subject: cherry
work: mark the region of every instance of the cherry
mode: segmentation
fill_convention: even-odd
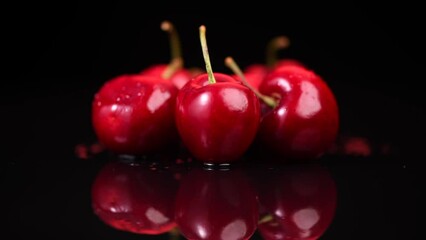
[[[258,230],[262,237],[267,240],[290,239],[296,239],[305,240],[317,239],[325,233],[334,218],[337,201],[337,191],[335,182],[327,168],[316,164],[302,164],[283,167],[267,168],[263,167],[254,169],[256,173],[252,175],[255,179],[260,205],[262,219],[259,221]]]
[[[234,168],[227,170],[208,170],[198,167],[194,167],[189,172],[182,180],[176,197],[175,214],[176,222],[183,236],[188,239],[195,239],[199,240],[206,239],[210,240],[233,239],[250,239],[256,230],[258,219],[258,202],[253,188],[243,170],[238,168]]]
[[[96,134],[100,142],[109,150],[118,154],[140,155],[157,153],[178,145],[179,137],[176,128],[174,119],[176,99],[178,89],[169,81],[159,77],[145,76],[138,74],[123,74],[108,81],[102,86],[95,96],[92,103],[92,123]]]
[[[225,61],[226,65],[232,69],[239,76],[243,83],[251,89],[262,101],[262,117],[261,122],[257,136],[253,145],[264,155],[265,152],[269,152],[279,157],[285,161],[298,160],[313,160],[328,152],[333,146],[336,140],[339,127],[339,114],[336,99],[332,91],[321,77],[314,72],[303,67],[297,66],[286,66],[273,71],[266,76],[258,91],[249,84],[241,70],[232,58],[228,57]]]
[[[102,167],[96,177],[92,186],[92,205],[94,213],[106,224],[116,229],[133,233],[142,234],[162,234],[173,230],[176,226],[174,219],[174,201],[178,187],[178,183],[173,177],[170,171],[159,169],[154,169],[142,164],[136,162],[112,161]]]
[[[276,104],[268,111],[263,115],[258,135],[259,141],[263,147],[271,149],[280,155],[290,159],[314,159],[319,157],[328,151],[332,146],[336,140],[339,127],[339,115],[337,102],[333,92],[322,78],[314,72],[305,68],[294,66],[286,66],[272,72],[266,77],[260,86],[259,90],[262,94],[277,98]]]
[[[163,78],[168,79],[179,89],[183,87],[194,75],[194,73],[188,69],[183,68],[184,63],[181,50],[181,45],[179,36],[175,26],[171,22],[167,21],[163,21],[161,24],[161,29],[169,33],[170,41],[171,56],[171,60],[169,64],[155,64],[143,69],[140,73],[144,75],[154,76]],[[195,74],[199,74],[196,71]]]
[[[221,73],[214,73],[211,67],[207,46],[205,34],[206,29],[203,25],[199,27],[200,33],[200,37],[207,73],[199,75],[186,84],[178,93],[176,105],[176,124],[182,140],[185,145],[197,160],[208,163],[229,163],[238,160],[244,154],[251,144],[256,135],[260,120],[260,104],[255,94],[247,87],[229,75]]]

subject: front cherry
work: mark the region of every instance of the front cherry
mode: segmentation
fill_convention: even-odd
[[[198,160],[208,163],[227,163],[238,160],[245,152],[251,144],[256,135],[260,119],[260,104],[255,94],[248,88],[233,78],[228,75],[217,73],[213,73],[208,55],[205,37],[205,26],[200,26],[200,36],[203,49],[203,54],[206,63],[207,73],[194,78],[179,91],[176,106],[176,124],[182,140],[184,144],[195,157]]]
[[[139,234],[161,234],[170,231],[176,227],[174,219],[174,201],[178,187],[178,183],[169,170],[158,169],[152,169],[147,166],[134,162],[113,161],[104,165],[97,175],[92,186],[92,205],[94,213],[106,224],[116,229]]]
[[[110,80],[104,84],[95,96],[92,103],[92,121],[95,132],[100,142],[108,149],[118,154],[124,154],[139,155],[157,153],[171,146],[177,146],[178,136],[174,121],[175,103],[178,90],[170,81],[157,77],[153,77],[143,76],[139,74],[124,74]]]
[[[207,75],[201,75],[194,79],[179,92],[177,100],[176,121],[182,140],[191,153],[199,160],[210,163],[227,163],[236,160],[242,156],[252,142],[256,133],[258,127],[260,114],[258,101],[251,91],[229,76],[219,73],[215,73],[216,84],[209,84]]]
[[[258,221],[258,202],[254,191],[244,172],[240,169],[218,170],[217,169],[211,170],[195,167],[183,178],[176,197],[175,214],[176,222],[183,236],[188,239],[198,240],[249,239],[255,231]]]
[[[336,140],[339,126],[339,114],[336,99],[332,91],[322,78],[312,71],[296,66],[288,66],[272,72],[267,76],[260,86],[259,91],[264,95],[275,97],[277,102],[270,110],[263,114],[258,136],[258,141],[264,149],[269,149],[287,159],[313,159],[317,158],[328,151]]]

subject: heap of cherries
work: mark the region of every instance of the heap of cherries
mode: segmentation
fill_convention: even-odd
[[[264,239],[316,239],[324,233],[333,218],[336,201],[336,191],[334,183],[325,169],[305,165],[302,169],[291,165],[278,169],[252,167],[248,169],[228,168],[224,171],[207,171],[199,168],[185,169],[170,167],[175,158],[164,157],[168,171],[163,171],[154,156],[161,156],[165,153],[184,150],[200,163],[210,166],[226,166],[252,155],[259,162],[275,157],[282,162],[318,159],[331,148],[337,137],[339,122],[338,106],[334,94],[321,77],[295,59],[278,59],[277,50],[289,46],[289,40],[282,36],[272,39],[266,49],[266,63],[253,64],[241,69],[232,57],[226,57],[225,64],[234,74],[213,72],[208,50],[205,25],[200,26],[199,34],[206,70],[189,68],[184,65],[178,33],[172,23],[164,21],[161,26],[170,36],[171,61],[167,64],[154,64],[136,73],[120,75],[106,82],[95,96],[92,105],[92,119],[95,132],[102,146],[119,155],[142,156],[156,161],[118,161],[107,164],[100,172],[92,186],[92,206],[97,216],[110,226],[120,230],[141,234],[160,234],[168,232],[175,236],[180,233],[188,239],[249,239],[257,228]]]
[[[197,160],[207,164],[229,164],[243,158],[250,149],[277,156],[284,161],[295,159],[299,160],[316,159],[328,151],[336,139],[339,126],[339,116],[337,103],[333,92],[321,77],[298,61],[290,59],[281,59],[263,64],[254,64],[241,70],[232,57],[225,58],[225,65],[232,70],[233,74],[213,72],[209,56],[206,38],[206,26],[199,26],[200,41],[206,69],[202,71],[185,67],[180,48],[179,38],[175,27],[170,22],[164,21],[161,28],[169,33],[171,46],[171,63],[153,65],[137,73],[120,75],[106,82],[95,96],[92,105],[92,119],[95,132],[99,140],[106,148],[115,153],[137,156],[155,154],[178,148],[184,148]],[[281,37],[271,41],[268,52],[272,54],[275,47],[288,45],[288,39]]]

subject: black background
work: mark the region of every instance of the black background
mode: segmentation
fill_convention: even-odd
[[[233,56],[241,66],[264,61],[264,49],[268,40],[277,35],[288,35],[293,43],[288,50],[282,52],[282,57],[293,57],[301,60],[324,77],[331,84],[351,84],[383,93],[410,104],[420,104],[422,71],[424,66],[423,51],[422,20],[419,8],[409,2],[381,5],[373,5],[355,1],[339,4],[296,2],[283,2],[283,6],[278,7],[267,1],[256,4],[256,9],[235,9],[206,2],[204,8],[165,8],[124,3],[87,4],[76,1],[68,4],[42,3],[25,4],[4,8],[11,13],[5,23],[4,48],[7,53],[5,72],[12,77],[1,82],[7,94],[9,102],[24,101],[30,98],[48,95],[58,92],[66,93],[85,88],[95,91],[108,78],[126,72],[136,72],[150,64],[169,61],[168,36],[158,28],[162,20],[172,20],[180,33],[186,65],[204,67],[198,35],[198,27],[203,23],[207,28],[208,40],[214,71],[226,71],[222,60],[229,55]],[[208,5],[213,5],[210,11]]]
[[[204,67],[197,28],[203,23],[207,28],[207,38],[214,71],[229,72],[222,62],[226,56],[233,56],[242,67],[252,63],[263,63],[266,42],[277,35],[287,35],[292,43],[289,49],[282,51],[282,56],[299,59],[325,79],[342,105],[342,132],[368,138],[375,142],[389,142],[398,148],[398,165],[414,169],[411,164],[421,163],[424,143],[424,109],[423,88],[425,63],[420,8],[410,2],[376,5],[352,1],[336,4],[300,2],[281,2],[280,6],[268,1],[239,9],[213,2],[197,2],[199,8],[152,6],[141,4],[115,3],[90,4],[75,1],[67,3],[24,3],[5,6],[6,19],[3,23],[3,76],[0,82],[2,93],[0,97],[3,159],[1,169],[5,206],[9,206],[7,227],[17,236],[30,236],[31,229],[35,236],[67,236],[71,238],[83,235],[102,237],[124,237],[103,226],[90,213],[90,204],[72,193],[88,194],[90,181],[97,166],[83,167],[84,163],[76,161],[73,147],[79,143],[90,143],[96,140],[90,124],[90,106],[93,95],[106,80],[123,73],[137,72],[153,63],[168,63],[170,54],[167,35],[158,28],[162,20],[171,20],[180,33],[186,67]],[[351,215],[339,215],[341,220],[334,225],[327,239],[343,238],[352,239],[398,239],[407,231],[413,238],[416,234],[415,227],[407,222],[401,225],[402,218],[414,218],[414,191],[418,179],[413,170],[388,169],[378,178],[375,174],[383,168],[376,165],[366,171],[364,167],[348,168],[337,175],[350,182],[344,186],[358,191],[343,191],[343,198],[353,200],[350,205],[343,206]],[[396,222],[388,221],[394,215],[385,210],[396,207]],[[72,208],[83,208],[86,215],[79,215]],[[358,182],[352,179],[360,174],[367,178]],[[364,191],[371,195],[372,202],[361,196]],[[56,221],[55,229],[49,229],[49,222]],[[380,217],[371,213],[379,206]],[[396,232],[380,233],[389,227]],[[385,221],[375,222],[371,215]],[[368,218],[365,224],[357,221]],[[55,209],[42,209],[48,205]],[[345,235],[349,230],[353,238]],[[88,222],[79,222],[82,217]]]

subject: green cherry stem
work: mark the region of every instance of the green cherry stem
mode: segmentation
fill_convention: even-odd
[[[288,37],[284,36],[278,36],[276,37],[271,39],[268,43],[266,49],[266,65],[270,68],[271,68],[275,65],[278,60],[278,53],[277,55],[278,50],[288,48],[290,44],[290,41]]]
[[[216,83],[216,81],[213,72],[209,56],[207,44],[206,35],[206,27],[203,25],[202,24],[199,28],[199,33],[202,50],[204,61],[205,61],[206,71],[208,75],[208,82],[211,84]]]
[[[164,71],[163,72],[161,76],[164,79],[170,79],[170,78],[174,73],[183,68],[183,61],[179,36],[173,24],[169,21],[163,21],[160,26],[162,30],[169,33],[169,38],[171,53],[171,60]]]
[[[255,93],[255,95],[271,108],[272,108],[276,107],[278,103],[277,102],[274,98],[261,94],[258,90],[254,88],[250,85],[245,77],[245,76],[241,69],[232,57],[227,57],[225,60],[225,65],[231,69],[237,76],[239,76],[243,84]]]
[[[266,214],[268,215],[265,215],[259,219],[258,224],[261,224],[273,221],[274,219],[272,215],[270,214]]]
[[[183,67],[183,60],[180,58],[175,58],[177,59],[172,59],[172,61],[167,65],[166,69],[162,72],[161,77],[164,79],[170,79],[171,76],[176,72]]]
[[[174,25],[169,21],[163,21],[161,24],[161,29],[169,34],[169,38],[171,54],[171,58],[172,60],[177,59],[182,59],[182,55],[181,46],[179,35]]]

